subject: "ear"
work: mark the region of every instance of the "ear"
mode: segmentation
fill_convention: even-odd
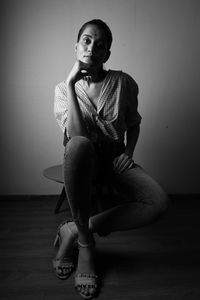
[[[77,42],[74,47],[75,51],[76,52],[77,52],[77,48],[78,44]]]
[[[104,59],[104,63],[106,63],[106,62],[109,58],[111,54],[111,52],[112,51],[108,50]]]

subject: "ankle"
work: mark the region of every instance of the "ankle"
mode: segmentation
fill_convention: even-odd
[[[88,247],[94,244],[94,239],[93,234],[90,233],[86,235],[87,234],[83,234],[79,233],[78,238],[78,243],[80,247]]]
[[[80,242],[80,240],[77,241],[79,248],[79,249],[82,248],[90,248],[94,246],[95,246],[95,240],[93,239],[91,240],[87,243],[84,243]]]

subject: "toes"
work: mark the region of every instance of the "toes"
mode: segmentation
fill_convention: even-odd
[[[65,277],[66,277],[72,273],[73,269],[74,268],[66,268],[58,267],[56,270],[57,275],[64,278]]]
[[[75,287],[78,292],[81,292],[82,288],[80,285],[78,285]]]
[[[64,276],[68,275],[69,274],[73,271],[73,268],[71,267],[67,268],[64,268],[63,271]]]
[[[79,287],[78,291],[82,293],[83,295],[88,296],[93,296],[96,292],[96,288],[92,286],[83,286]]]
[[[61,269],[57,269],[56,271],[58,275],[63,275],[63,273]]]
[[[86,296],[89,296],[90,295],[88,287],[84,287],[81,289],[81,293]]]
[[[70,269],[68,269],[64,268],[62,271],[64,276],[66,276],[70,271]]]
[[[81,292],[83,295],[88,296],[89,296],[88,290],[86,289],[82,289]]]
[[[94,295],[96,292],[96,288],[92,287],[89,288],[89,293],[90,295]]]

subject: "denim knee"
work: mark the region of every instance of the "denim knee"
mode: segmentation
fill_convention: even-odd
[[[92,143],[87,137],[81,136],[75,136],[71,138],[66,145],[65,149],[65,153],[71,152],[86,153],[92,154],[94,151],[94,147]]]

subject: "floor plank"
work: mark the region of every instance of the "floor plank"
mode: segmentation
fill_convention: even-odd
[[[135,230],[114,233],[107,237],[101,238],[96,235],[97,245],[97,268],[102,280],[101,290],[98,298],[104,300],[116,300],[120,299],[127,300],[195,300],[200,299],[200,222],[199,214],[200,199],[184,198],[185,199],[173,200],[169,212],[154,224]],[[57,196],[25,196],[21,197],[0,197],[0,249],[1,253],[0,268],[0,299],[9,300],[41,300],[62,300],[66,299],[75,300],[80,298],[73,287],[73,276],[66,281],[61,281],[54,276],[51,263],[54,253],[52,245],[57,226],[70,213],[64,209],[58,216],[53,213]]]

